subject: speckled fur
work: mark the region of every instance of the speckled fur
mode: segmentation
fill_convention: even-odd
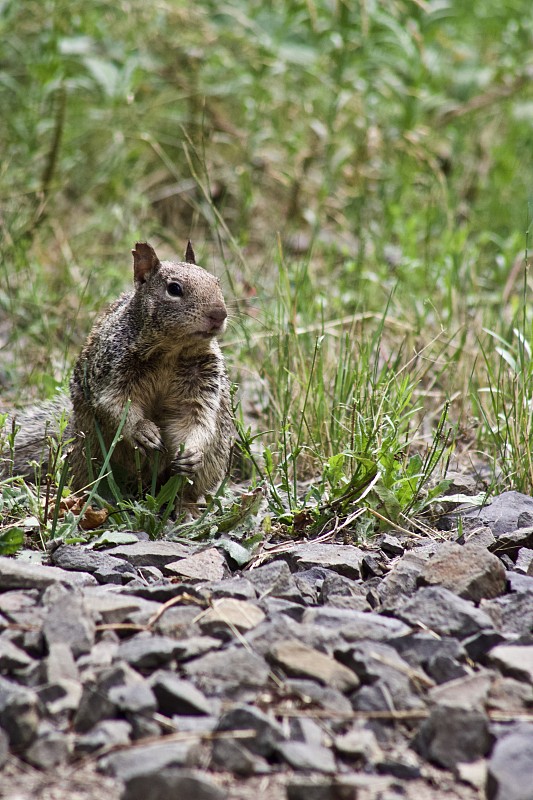
[[[121,296],[96,321],[76,364],[70,384],[72,414],[68,434],[73,437],[70,461],[73,488],[80,491],[97,475],[103,461],[98,428],[107,451],[112,443],[129,401],[129,408],[111,462],[115,477],[128,490],[138,485],[135,450],[140,453],[142,481],[146,487],[151,483],[156,451],[159,452],[158,468],[160,483],[173,473],[187,474],[193,482],[186,489],[185,502],[194,502],[203,494],[213,491],[222,480],[227,469],[233,434],[228,380],[223,357],[216,336],[224,331],[226,311],[218,279],[194,263],[159,261],[149,245],[140,242],[134,251],[135,290]],[[171,296],[168,291],[169,284],[180,284],[182,296]],[[93,466],[89,471],[88,453]]]
[[[47,465],[49,447],[48,442],[49,437],[57,439],[59,435],[59,421],[63,413],[70,417],[72,409],[69,396],[65,393],[60,393],[52,400],[26,408],[9,416],[4,427],[4,436],[10,433],[14,424],[16,429],[15,448],[12,458],[7,446],[0,452],[0,477],[5,477],[10,474],[19,475],[30,481],[35,480],[36,470],[34,463]]]

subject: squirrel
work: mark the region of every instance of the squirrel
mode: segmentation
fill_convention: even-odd
[[[13,420],[20,428],[16,435],[12,473],[31,477],[30,461],[41,459],[47,434],[58,435],[58,415],[65,410],[70,418],[63,438],[71,440],[68,456],[72,490],[81,491],[97,478],[109,449],[119,433],[109,464],[118,485],[128,491],[135,490],[141,478],[144,487],[150,486],[156,468],[159,486],[174,473],[189,477],[181,499],[184,504],[195,504],[202,495],[214,490],[223,479],[228,467],[234,432],[230,398],[230,388],[223,356],[216,338],[225,331],[227,314],[219,280],[197,264],[192,246],[188,243],[184,261],[160,261],[154,249],[147,242],[138,242],[132,251],[134,290],[123,294],[97,318],[75,365],[70,384],[70,403],[66,396],[30,409]]]

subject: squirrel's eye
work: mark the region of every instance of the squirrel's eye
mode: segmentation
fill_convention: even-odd
[[[182,285],[176,282],[172,282],[167,285],[167,292],[170,296],[177,297],[182,297],[183,293]]]

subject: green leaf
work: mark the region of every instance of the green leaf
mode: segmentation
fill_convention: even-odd
[[[371,492],[376,495],[380,502],[375,510],[377,510],[391,521],[395,521],[399,518],[401,511],[401,506],[397,498],[394,493],[378,482]]]
[[[139,539],[134,534],[122,531],[110,530],[102,534],[90,543],[94,549],[134,543]]]
[[[421,456],[418,453],[410,457],[406,471],[406,475],[409,477],[418,477],[422,473],[423,463]]]
[[[21,528],[13,527],[0,534],[0,555],[5,556],[14,554],[23,546],[24,540],[24,532]]]
[[[218,527],[219,532],[225,532],[233,530],[255,516],[258,512],[264,497],[263,492],[259,487],[251,492],[241,495],[238,502],[233,503],[229,510],[225,511],[222,518],[214,520]]]
[[[273,458],[270,450],[267,446],[263,452],[263,457],[265,464],[266,470],[269,475],[273,473],[274,469]]]
[[[221,539],[217,541],[216,547],[224,550],[237,565],[238,567],[242,567],[251,561],[252,557],[252,553],[246,548],[239,543],[229,539]]]
[[[337,486],[340,481],[345,477],[344,466],[345,457],[343,453],[339,453],[339,454],[331,456],[326,463],[324,470],[324,478],[329,482],[332,487]]]

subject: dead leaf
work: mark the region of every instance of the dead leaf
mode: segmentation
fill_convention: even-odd
[[[79,527],[83,530],[93,530],[105,523],[109,515],[108,509],[95,509],[90,506],[86,509],[84,516],[79,522]]]

